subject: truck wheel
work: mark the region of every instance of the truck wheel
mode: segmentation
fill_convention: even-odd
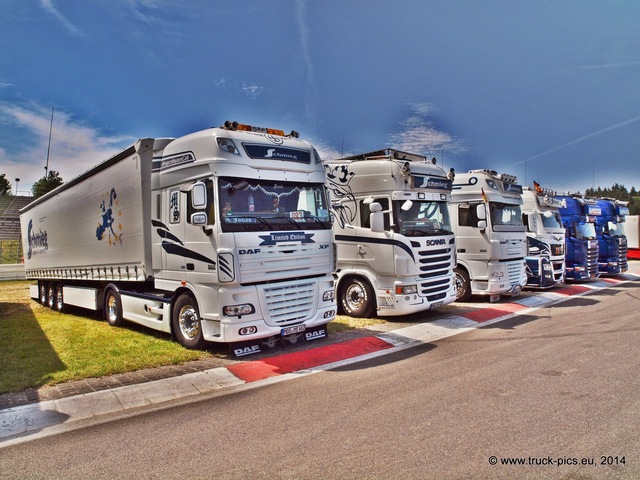
[[[122,309],[121,299],[119,294],[116,290],[109,288],[106,292],[105,296],[104,307],[104,311],[105,317],[108,323],[112,326],[120,326],[123,324]]]
[[[202,349],[205,343],[203,335],[198,305],[192,295],[186,293],[179,296],[173,308],[172,315],[172,328],[178,342],[185,347],[191,349]]]
[[[64,310],[63,288],[64,287],[60,284],[59,284],[55,286],[55,309],[59,312],[63,312]]]
[[[340,300],[345,314],[354,317],[360,318],[373,316],[375,311],[375,300],[372,288],[367,281],[361,280],[352,276],[346,280],[342,289]]]
[[[471,297],[471,291],[470,280],[468,274],[463,270],[459,268],[454,268],[454,284],[456,291],[456,301],[462,301],[460,302],[468,301]]]

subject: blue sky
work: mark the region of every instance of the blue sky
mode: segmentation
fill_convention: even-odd
[[[268,0],[3,0],[0,4],[0,169],[26,195],[33,182],[44,175],[52,106],[55,107],[49,163],[67,181],[143,137],[176,137],[232,120],[298,132],[315,145],[325,159],[390,147],[435,157],[447,169],[488,168],[517,175],[520,183],[531,185],[533,180],[557,191],[574,191],[617,183],[640,189],[640,2],[580,0]]]

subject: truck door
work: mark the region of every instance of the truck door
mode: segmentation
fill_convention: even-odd
[[[360,215],[360,223],[362,228],[358,229],[358,240],[356,244],[356,256],[358,263],[368,266],[370,271],[374,272],[378,275],[395,275],[395,267],[393,243],[393,235],[390,231],[390,213],[384,213],[384,232],[372,232],[370,228],[370,213],[369,204],[360,199],[359,205]],[[382,210],[386,212],[390,210],[390,202],[388,198],[380,197],[372,200],[381,205]]]
[[[181,248],[184,243],[185,233],[185,217],[187,213],[186,204],[186,195],[180,192],[180,188],[176,187],[163,192],[163,213],[164,225],[167,227],[164,233],[159,233],[162,237],[162,266],[165,273],[163,277],[169,279],[180,280],[184,280],[186,268],[185,258]]]

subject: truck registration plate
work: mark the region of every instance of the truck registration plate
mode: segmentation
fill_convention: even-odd
[[[434,302],[431,307],[432,308],[437,308],[441,307],[444,303],[443,301],[437,301],[439,302]]]
[[[289,327],[283,328],[281,330],[281,335],[284,336],[293,334],[297,333],[301,333],[305,331],[306,329],[306,325],[302,324],[304,325],[297,325]]]

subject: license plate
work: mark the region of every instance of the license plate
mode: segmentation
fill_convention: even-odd
[[[302,324],[304,325],[299,325],[283,328],[281,330],[281,335],[284,336],[304,332],[306,329],[306,325]]]
[[[431,307],[432,308],[437,308],[441,307],[444,303],[443,301],[440,301],[433,303]]]

